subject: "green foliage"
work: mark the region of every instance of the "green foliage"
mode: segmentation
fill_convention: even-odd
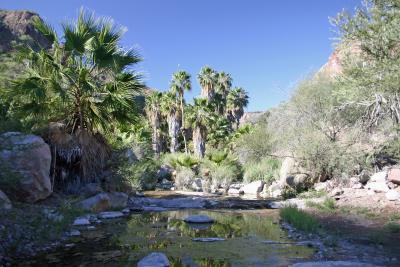
[[[175,180],[175,184],[177,188],[185,190],[192,190],[192,185],[196,176],[195,172],[191,168],[183,167],[178,168],[178,169],[176,173]]]
[[[315,208],[321,211],[326,212],[332,212],[336,211],[337,207],[336,202],[334,199],[327,197],[326,197],[322,203],[319,203],[311,201],[307,201],[306,204],[308,207]]]
[[[199,159],[189,154],[181,153],[174,153],[172,154],[165,154],[162,158],[162,162],[168,166],[169,166],[174,169],[177,170],[182,167],[189,168],[193,168],[199,163]]]
[[[289,207],[285,207],[281,209],[280,210],[280,215],[282,219],[283,220],[288,223],[294,226],[296,229],[307,232],[316,232],[320,226],[317,220],[312,216],[304,211],[301,210],[296,207],[290,206]]]
[[[390,222],[386,224],[385,227],[386,230],[391,233],[400,233],[400,224],[392,222]]]
[[[244,165],[244,182],[249,183],[253,181],[260,180],[264,181],[268,184],[270,184],[274,181],[279,178],[279,170],[281,165],[279,160],[275,158],[269,157],[265,157],[256,162],[252,161],[248,162]]]

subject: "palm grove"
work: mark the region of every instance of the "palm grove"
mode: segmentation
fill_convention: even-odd
[[[140,76],[133,68],[141,59],[135,51],[122,49],[119,45],[123,31],[105,19],[98,19],[83,11],[75,23],[63,25],[63,37],[59,38],[51,27],[40,20],[35,21],[35,26],[51,43],[51,48],[42,49],[22,48],[18,55],[24,66],[24,72],[1,90],[1,131],[16,130],[41,134],[51,146],[54,160],[52,174],[58,187],[64,188],[74,183],[101,180],[108,186],[121,190],[128,188],[154,188],[157,180],[174,179],[177,187],[189,188],[197,177],[205,178],[203,189],[228,188],[233,181],[246,181],[263,180],[269,185],[279,178],[280,164],[288,159],[294,159],[301,184],[290,185],[282,191],[294,194],[315,182],[330,179],[345,183],[353,175],[379,167],[382,157],[400,161],[398,131],[400,114],[398,90],[400,5],[394,0],[368,0],[353,14],[341,13],[331,21],[338,31],[337,53],[340,57],[341,70],[333,75],[321,70],[298,84],[289,100],[270,110],[253,126],[238,124],[248,102],[247,93],[240,87],[232,87],[232,77],[224,72],[218,72],[207,66],[201,69],[196,78],[201,88],[201,96],[186,104],[184,95],[192,88],[191,75],[184,71],[174,72],[168,91],[160,92],[145,89]],[[166,166],[174,171],[160,177],[160,169]],[[137,98],[144,94],[146,99],[143,111]]]

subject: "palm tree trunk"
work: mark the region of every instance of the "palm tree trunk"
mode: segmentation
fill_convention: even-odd
[[[194,151],[195,155],[199,158],[203,158],[205,154],[205,134],[202,128],[200,127],[195,127],[194,132],[193,130],[193,135]]]
[[[178,135],[180,127],[179,128],[179,123],[176,112],[168,115],[169,134],[171,142],[170,145],[170,151],[171,153],[175,153],[177,151],[178,147]]]
[[[184,110],[183,99],[183,95],[181,95],[180,98],[181,104],[180,102],[181,106],[181,110],[182,122],[181,124],[182,134],[184,141],[184,145],[186,155],[188,153],[186,137],[186,132],[184,126]]]

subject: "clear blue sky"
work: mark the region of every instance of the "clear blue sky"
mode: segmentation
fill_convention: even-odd
[[[168,89],[171,74],[178,69],[183,69],[192,74],[193,91],[187,96],[189,100],[199,94],[200,90],[196,77],[202,66],[209,65],[217,70],[231,73],[235,86],[242,86],[249,92],[250,98],[249,111],[263,110],[276,105],[287,99],[294,84],[309,73],[316,70],[326,62],[332,51],[332,29],[327,18],[344,9],[352,12],[355,6],[359,5],[362,0],[197,0],[113,0],[85,0],[0,0],[0,9],[27,9],[37,12],[47,21],[55,26],[64,21],[74,19],[81,6],[88,8],[100,16],[111,16],[118,24],[126,26],[128,30],[124,37],[123,44],[128,47],[137,47],[144,58],[144,62],[137,68],[145,73],[145,81],[148,86],[161,90]]]

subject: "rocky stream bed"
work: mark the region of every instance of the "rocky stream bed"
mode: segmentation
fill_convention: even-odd
[[[397,260],[386,255],[383,248],[377,245],[356,244],[344,239],[332,241],[334,237],[302,233],[280,221],[278,209],[272,209],[277,203],[267,199],[245,199],[237,197],[225,197],[203,194],[182,195],[175,192],[164,193],[156,192],[148,192],[146,196],[129,198],[128,208],[121,211],[114,211],[86,215],[76,218],[65,239],[35,256],[12,258],[11,266],[165,266],[167,265],[138,265],[139,261],[149,255],[154,258],[160,256],[156,252],[166,256],[165,260],[169,262],[169,266],[288,266],[298,264],[294,266],[397,266]],[[190,223],[187,219],[194,215],[201,215],[211,220],[207,223]],[[320,265],[313,265],[312,261],[318,261]],[[337,261],[332,264],[327,261]],[[353,265],[357,262],[363,265]]]

